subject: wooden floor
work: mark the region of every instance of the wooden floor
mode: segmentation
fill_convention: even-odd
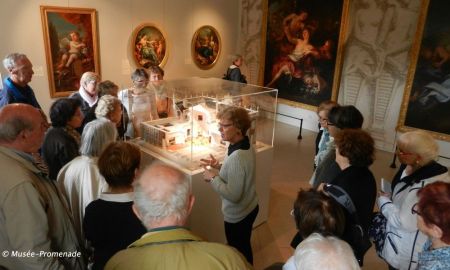
[[[271,188],[269,218],[267,222],[254,229],[252,236],[252,244],[254,255],[254,266],[256,270],[264,269],[276,262],[284,262],[292,255],[294,250],[289,246],[290,242],[296,231],[294,221],[290,214],[297,192],[300,188],[309,189],[308,182],[312,174],[314,151],[314,145],[316,133],[307,130],[303,130],[303,140],[297,140],[298,128],[278,122],[276,126],[274,148],[274,157],[272,167]],[[388,179],[392,179],[396,169],[391,169],[392,154],[382,151],[377,151],[376,156],[377,158],[371,169],[374,174],[377,181],[382,177]],[[365,256],[364,270],[381,270],[388,269],[384,261],[377,257],[376,253],[372,247]]]

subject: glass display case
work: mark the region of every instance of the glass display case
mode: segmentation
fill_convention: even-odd
[[[200,159],[207,158],[211,154],[221,161],[224,157],[228,146],[221,138],[216,117],[217,112],[226,106],[233,106],[245,108],[251,116],[252,124],[248,134],[256,152],[273,147],[276,106],[278,93],[276,89],[269,88],[223,80],[216,78],[189,78],[185,79],[165,81],[157,85],[158,89],[154,89],[159,100],[166,100],[166,106],[171,108],[174,112],[169,117],[140,122],[140,131],[141,137],[134,140],[142,147],[143,151],[148,151],[152,155],[172,162],[186,171],[193,173],[200,169]],[[158,114],[161,106],[158,106]],[[154,85],[149,87],[150,91]]]

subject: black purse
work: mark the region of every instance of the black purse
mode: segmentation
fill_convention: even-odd
[[[324,191],[345,209],[349,213],[351,220],[350,224],[347,225],[349,232],[349,237],[348,242],[352,248],[357,259],[360,265],[362,265],[363,260],[365,253],[369,250],[372,245],[367,232],[364,230],[360,224],[356,209],[350,197],[345,190],[338,186],[330,184],[326,184],[324,187]]]

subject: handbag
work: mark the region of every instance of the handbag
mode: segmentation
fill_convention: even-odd
[[[364,230],[360,224],[356,209],[350,197],[346,191],[340,187],[335,185],[329,184],[324,185],[324,191],[345,209],[349,214],[351,219],[349,224],[347,224],[349,231],[349,235],[350,239],[348,241],[353,250],[356,258],[361,266],[362,264],[365,253],[369,250],[372,245],[369,238],[368,233],[364,231]]]
[[[376,212],[378,213],[375,213],[372,220],[372,224],[370,226],[368,231],[370,239],[375,245],[376,252],[378,256],[382,257],[381,255],[384,245],[386,237],[386,226],[387,220],[385,216],[380,212]]]

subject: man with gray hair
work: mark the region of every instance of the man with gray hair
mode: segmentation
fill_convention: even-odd
[[[313,233],[299,244],[295,250],[294,257],[295,268],[287,265],[283,266],[283,270],[313,270],[317,269],[324,270],[359,270],[360,268],[358,263],[354,255],[352,248],[344,241],[332,236],[325,237],[318,233]]]
[[[0,264],[8,269],[85,269],[82,251],[71,221],[69,210],[66,206],[54,183],[43,175],[33,162],[32,154],[38,151],[42,143],[48,125],[39,110],[27,104],[9,104],[0,109],[0,170],[2,174],[0,185],[0,250],[3,254],[0,258]]]
[[[128,249],[119,252],[109,260],[105,269],[111,270],[124,269],[131,270],[136,269],[218,269],[251,269],[245,258],[233,248],[223,244],[206,242],[184,227],[194,204],[195,199],[191,192],[190,180],[180,171],[168,165],[156,162],[143,172],[134,185],[134,202],[133,209],[136,214],[148,231],[141,238],[130,245]]]
[[[5,69],[9,72],[10,76],[3,81],[3,89],[0,90],[0,108],[8,104],[15,103],[25,103],[37,108],[41,108],[35,96],[33,89],[28,84],[31,80],[34,73],[32,64],[25,54],[13,53],[6,56],[3,62]]]

